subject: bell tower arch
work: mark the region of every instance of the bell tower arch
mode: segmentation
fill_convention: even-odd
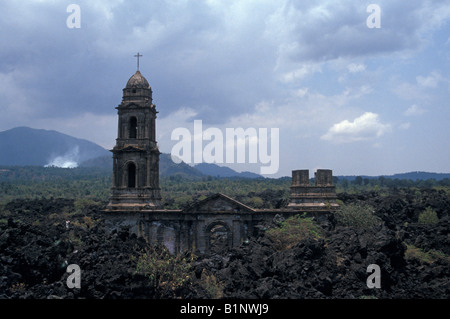
[[[159,151],[155,137],[155,122],[157,115],[156,107],[152,102],[152,90],[147,80],[138,70],[128,81],[123,91],[122,102],[116,107],[118,115],[118,128],[116,144],[112,150],[113,156],[113,183],[110,195],[110,201],[106,210],[116,210],[120,211],[129,210],[156,209],[161,208],[161,197],[159,183]]]

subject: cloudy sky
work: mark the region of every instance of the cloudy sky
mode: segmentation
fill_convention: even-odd
[[[12,1],[0,0],[0,131],[22,126],[50,129],[93,141],[108,149],[114,145],[117,131],[116,107],[121,101],[123,87],[136,70],[135,53],[141,52],[140,69],[151,85],[158,114],[157,131],[160,150],[168,154],[177,142],[170,139],[174,128],[183,127],[193,131],[194,120],[202,120],[203,128],[216,127],[225,132],[226,128],[279,128],[279,170],[273,177],[290,175],[293,169],[331,168],[336,175],[376,175],[415,171],[450,172],[450,3],[446,1],[374,1],[263,1],[199,1],[113,1]],[[69,28],[66,21],[73,12],[67,9],[71,3],[80,7],[80,28]],[[370,3],[380,7],[379,28],[369,28],[367,21],[372,12],[367,10]],[[237,170],[260,172],[260,164],[226,164]]]

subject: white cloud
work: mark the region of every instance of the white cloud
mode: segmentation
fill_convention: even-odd
[[[173,130],[180,127],[187,128],[192,131],[192,127],[198,113],[198,112],[190,108],[182,107],[176,111],[171,113],[167,117],[157,119],[157,139],[161,152],[170,152],[171,148],[175,142],[171,140],[171,135]]]
[[[400,124],[399,127],[400,129],[405,130],[409,129],[411,125],[411,123],[407,122]]]
[[[338,115],[350,116],[358,110],[350,105],[373,90],[368,86],[364,85],[360,87],[346,88],[337,94],[326,95],[305,87],[291,90],[289,98],[279,100],[265,101],[259,102],[251,111],[231,117],[226,123],[232,127],[276,127],[286,129],[301,135],[310,134],[314,136],[318,129],[328,126]]]
[[[433,88],[437,87],[438,83],[438,82],[442,80],[442,77],[438,72],[434,71],[432,72],[431,72],[429,76],[426,77],[418,76],[416,78],[417,83],[422,87]]]
[[[412,104],[404,113],[404,115],[409,116],[415,116],[424,114],[427,110],[420,107],[415,104]]]
[[[296,80],[301,80],[303,79],[307,76],[321,71],[320,65],[316,64],[304,64],[293,70],[286,72],[281,75],[281,81],[287,83],[292,82]]]
[[[396,95],[405,100],[416,100],[421,99],[421,100],[430,98],[429,97],[429,95],[425,94],[421,88],[416,85],[410,83],[404,82],[397,85],[392,89]]]
[[[365,71],[366,67],[364,64],[360,64],[352,63],[348,65],[347,68],[350,73],[355,73]]]
[[[330,128],[326,134],[321,137],[323,140],[327,140],[338,143],[343,143],[354,142],[372,139],[383,135],[391,129],[390,125],[381,123],[378,118],[378,114],[367,112],[357,118],[352,122],[345,120],[335,124]]]

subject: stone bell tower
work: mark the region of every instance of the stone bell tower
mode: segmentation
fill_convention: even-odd
[[[152,102],[152,90],[148,82],[138,69],[135,74],[129,79],[123,91],[122,102],[116,108],[118,112],[118,128],[116,144],[112,150],[113,156],[113,184],[111,189],[110,200],[106,210],[113,211],[119,211],[153,209],[161,208],[161,199],[159,183],[159,158],[160,152],[157,145],[155,123],[157,111],[155,106]]]

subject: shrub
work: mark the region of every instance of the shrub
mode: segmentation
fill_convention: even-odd
[[[191,282],[193,276],[192,271],[193,254],[187,258],[177,255],[172,255],[166,247],[152,247],[141,254],[137,261],[136,273],[142,274],[149,278],[152,285],[155,290],[168,289],[174,291],[185,286]]]
[[[26,292],[27,288],[26,284],[22,282],[18,283],[16,283],[11,286],[10,288],[11,292],[19,293],[22,294]]]
[[[450,263],[450,257],[441,251],[435,250],[424,251],[424,250],[413,245],[410,245],[406,244],[407,249],[405,253],[405,259],[409,260],[414,259],[416,259],[422,262],[426,263],[431,264],[434,262],[439,259],[445,260]]]
[[[339,210],[335,214],[338,223],[344,226],[354,227],[361,229],[369,229],[381,223],[381,219],[374,214],[374,208],[368,205],[349,204],[347,205],[341,206]]]
[[[321,238],[321,231],[320,227],[316,224],[312,218],[305,217],[305,214],[301,215],[296,215],[288,218],[281,223],[279,227],[269,229],[266,233],[276,244],[278,249],[281,250],[288,249],[292,247],[300,241],[306,238]]]
[[[418,221],[421,224],[434,224],[438,223],[439,219],[435,210],[434,211],[431,207],[427,207],[424,211],[419,214]]]
[[[204,269],[203,268],[200,280],[200,286],[206,291],[208,298],[213,299],[219,299],[223,297],[223,292],[224,284],[219,281],[213,274],[208,275]]]
[[[264,204],[264,202],[260,197],[256,196],[249,198],[249,205],[256,208],[262,208]]]
[[[74,207],[75,213],[87,214],[88,213],[94,208],[96,208],[100,207],[101,204],[91,199],[85,198],[79,198],[74,201]]]

